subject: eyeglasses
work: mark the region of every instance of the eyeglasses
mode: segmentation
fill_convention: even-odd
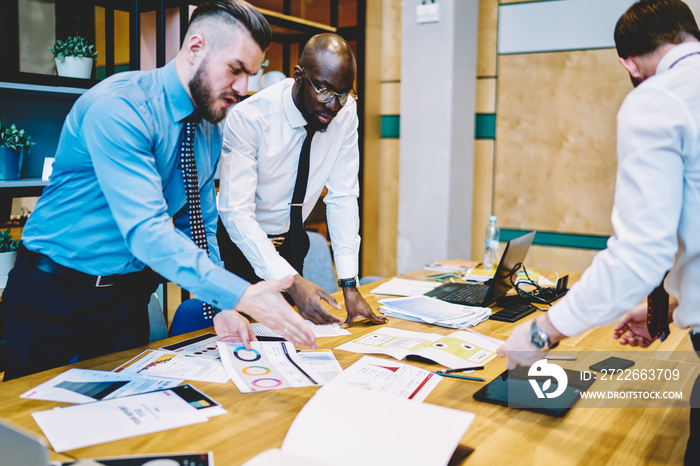
[[[316,97],[319,102],[324,104],[329,103],[334,97],[337,97],[341,106],[345,106],[349,102],[351,97],[355,101],[359,98],[353,89],[349,91],[344,93],[338,93],[323,87],[319,89],[315,85],[311,79],[308,75],[304,69],[304,73],[316,93]]]

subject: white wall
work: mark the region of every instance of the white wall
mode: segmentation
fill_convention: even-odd
[[[420,268],[428,262],[443,258],[470,258],[472,201],[477,26],[478,22],[478,0],[435,0],[439,7],[440,21],[436,23],[417,24],[416,7],[422,0],[404,0],[402,16],[401,117],[400,138],[399,205],[397,263],[398,274]]]

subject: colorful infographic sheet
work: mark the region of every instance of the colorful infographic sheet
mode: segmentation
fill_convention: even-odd
[[[123,374],[105,371],[79,369],[73,368],[26,392],[20,396],[22,398],[64,402],[78,404],[126,396],[174,387],[180,384],[183,380],[148,377],[132,374]]]
[[[294,347],[291,343],[285,341],[279,342],[261,342],[251,342],[251,350],[246,350],[243,344],[218,342],[219,351],[224,366],[231,379],[241,392],[245,393],[287,388],[321,385],[326,382],[326,379],[298,356]]]
[[[433,333],[416,332],[384,327],[335,348],[347,351],[366,354],[385,354],[401,360],[410,355],[420,356],[451,368],[466,367],[474,365],[482,365],[494,358],[498,343],[491,339],[472,332],[458,331],[445,336]]]

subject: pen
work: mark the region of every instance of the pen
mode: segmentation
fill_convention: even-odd
[[[437,372],[436,373],[436,374],[445,377],[449,377],[468,380],[475,381],[485,382],[485,379],[481,378],[464,376],[452,374]]]
[[[472,366],[474,367],[469,367],[450,369],[443,370],[437,371],[435,372],[442,374],[458,372],[469,371],[479,370],[483,370],[485,368],[482,366]]]
[[[545,355],[545,359],[551,360],[555,360],[572,361],[577,359],[576,357],[570,356],[547,355],[546,357]]]

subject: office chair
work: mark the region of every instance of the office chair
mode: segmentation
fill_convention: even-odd
[[[195,299],[189,299],[182,302],[178,307],[174,313],[170,328],[170,335],[175,336],[210,327],[213,325],[213,321],[205,319],[202,313],[202,301]]]
[[[329,245],[325,237],[320,234],[315,232],[307,231],[310,243],[309,250],[305,258],[304,263],[303,274],[304,278],[316,284],[321,287],[329,293],[333,293],[338,290],[334,265]]]

